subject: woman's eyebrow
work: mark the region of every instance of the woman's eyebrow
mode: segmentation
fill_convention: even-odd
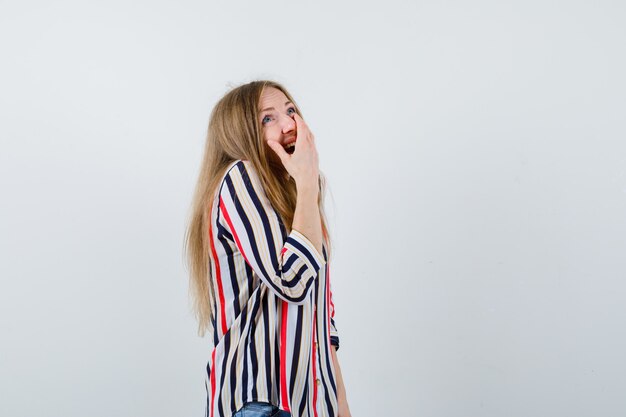
[[[260,111],[262,112],[270,110],[275,110],[275,108],[273,107],[270,107],[266,108]],[[287,101],[285,104],[285,106],[290,103],[291,103],[291,101]]]

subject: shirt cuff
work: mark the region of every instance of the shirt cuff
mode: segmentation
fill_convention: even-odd
[[[307,264],[311,268],[317,273],[326,263],[323,256],[319,252],[310,240],[297,230],[293,228],[287,239],[286,243],[290,245],[292,250],[296,252],[300,252],[303,256],[303,259]]]

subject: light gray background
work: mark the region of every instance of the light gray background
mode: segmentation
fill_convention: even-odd
[[[297,99],[317,140],[321,167],[331,184],[328,206],[336,252],[331,272],[341,344],[339,356],[353,416],[407,415],[440,417],[617,416],[626,414],[626,283],[626,106],[626,7],[619,1],[332,2],[311,4],[267,2],[113,1],[0,2],[0,184],[2,195],[0,222],[0,416],[202,416],[205,410],[204,368],[210,352],[209,338],[197,338],[187,296],[188,281],[182,258],[183,235],[212,105],[232,86],[267,77],[284,83]]]

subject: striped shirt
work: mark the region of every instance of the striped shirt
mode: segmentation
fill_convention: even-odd
[[[252,164],[246,160],[236,160],[229,165],[216,192],[211,209],[209,231],[212,280],[214,291],[213,349],[207,364],[205,385],[207,393],[206,417],[229,417],[247,402],[258,401],[271,403],[295,417],[335,417],[337,413],[337,392],[335,371],[330,349],[339,347],[339,339],[334,319],[334,307],[329,279],[327,246],[323,244],[321,253],[300,231],[292,230],[288,235],[280,217],[270,204]]]

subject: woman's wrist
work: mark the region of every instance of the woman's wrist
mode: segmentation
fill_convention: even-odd
[[[296,182],[296,187],[298,194],[309,194],[313,196],[313,197],[317,197],[318,191],[319,193],[319,185],[316,181],[312,181],[308,180],[310,181],[302,181]]]

